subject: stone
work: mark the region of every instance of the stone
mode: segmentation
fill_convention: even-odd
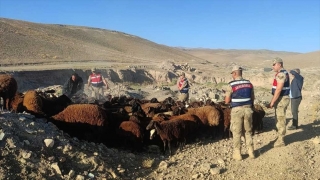
[[[58,165],[58,163],[52,163],[51,166],[56,172],[57,174],[61,175],[62,174],[60,169]]]
[[[27,145],[30,145],[30,142],[27,140],[22,141]]]
[[[2,132],[2,129],[0,132],[0,141],[4,139],[5,133]]]
[[[68,174],[69,178],[71,178],[75,175],[75,171],[74,170],[70,170]]]
[[[202,165],[201,163],[200,170],[202,172],[208,172],[210,170],[211,166],[211,164],[207,163],[203,163]]]
[[[194,174],[193,176],[192,174],[192,179],[198,179],[200,176],[200,174]]]
[[[29,159],[31,157],[32,153],[31,151],[27,152],[23,151],[25,152],[22,152],[22,157],[25,159]]]
[[[164,161],[161,161],[158,168],[160,170],[164,170],[168,168],[168,163]]]
[[[85,177],[81,175],[77,175],[76,178],[76,180],[85,180]]]
[[[210,170],[210,174],[213,175],[220,174],[221,171],[220,168],[216,167],[217,168],[211,168]]]
[[[54,146],[54,140],[52,139],[45,139],[44,142],[46,146],[46,147],[50,147],[50,148]]]

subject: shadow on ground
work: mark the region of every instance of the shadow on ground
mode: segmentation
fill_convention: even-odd
[[[295,142],[298,142],[312,139],[313,138],[320,135],[320,119],[319,119],[317,120],[316,120],[311,123],[304,125],[299,126],[299,129],[297,130],[293,130],[291,131],[296,131],[291,134],[287,134],[284,138],[285,144],[286,142],[286,146],[291,144]],[[275,147],[273,147],[273,146],[276,140],[276,139],[272,141],[271,141],[266,145],[256,150],[258,151],[260,155],[265,153]]]

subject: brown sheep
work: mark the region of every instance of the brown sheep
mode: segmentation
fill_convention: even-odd
[[[158,121],[162,121],[169,120],[171,116],[172,115],[170,115],[163,113],[157,113],[159,114],[155,114],[152,118],[152,120]]]
[[[131,120],[127,121],[124,121],[120,124],[118,134],[126,147],[134,148],[132,149],[138,151],[142,150],[143,138],[144,137],[142,128],[137,121]]]
[[[23,104],[24,94],[20,93],[16,93],[12,101],[11,102],[12,111],[16,113],[20,113],[23,112]]]
[[[204,107],[194,108],[188,108],[186,114],[190,114],[198,116],[201,122],[199,126],[199,130],[203,136],[208,137],[206,136],[216,137],[219,131],[219,123],[220,125],[223,119],[223,114],[216,108],[212,106],[202,106]]]
[[[152,113],[150,112],[157,113],[160,111],[161,105],[160,103],[143,103],[145,104],[141,104],[141,107],[142,109],[148,117],[150,117],[152,116],[148,114]]]
[[[189,114],[183,114],[181,115],[176,116],[172,116],[168,119],[173,120],[177,120],[179,119],[185,121],[185,127],[186,131],[187,139],[195,139],[197,134],[199,133],[198,129],[201,122],[201,121],[198,116]]]
[[[190,108],[196,108],[205,106],[204,102],[200,101],[193,101],[195,102],[191,102],[189,105]]]
[[[11,106],[11,102],[14,97],[16,93],[18,88],[16,80],[10,75],[4,74],[0,74],[0,98],[4,99],[3,100],[3,108],[9,110],[11,109],[10,104]]]
[[[265,111],[264,110],[259,104],[255,104],[253,108],[252,121],[252,134],[253,136],[255,132],[261,132],[263,127],[263,122],[262,120],[265,115]],[[230,130],[231,112],[231,108],[221,105],[220,108],[222,109],[224,118],[224,133],[223,137],[225,137],[225,135],[228,135],[230,137],[232,136],[232,132]]]
[[[203,106],[205,107],[193,108],[188,108],[187,110],[187,114],[192,114],[198,116],[203,124],[206,125],[211,126],[215,126],[219,125],[219,123],[221,116],[219,112],[215,107],[209,106]]]
[[[74,104],[68,106],[61,112],[51,117],[49,120],[53,122],[59,128],[71,134],[71,136],[75,136],[89,141],[100,142],[104,141],[106,131],[108,123],[107,118],[107,114],[100,106],[92,104]]]
[[[231,108],[227,107],[223,109],[223,117],[224,125],[223,134],[223,138],[226,137],[231,137],[230,125],[231,123]]]
[[[103,109],[97,105],[91,104],[72,104],[67,107],[61,112],[51,117],[55,120],[59,121],[63,121],[71,123],[83,123],[97,126],[101,126],[105,125],[106,121],[106,114],[104,110],[103,112]]]
[[[42,110],[42,102],[41,98],[35,90],[30,90],[26,92],[23,99],[23,109],[27,112],[36,116],[37,117],[44,117],[45,115]]]
[[[147,130],[151,130],[155,129],[156,132],[160,137],[162,141],[164,146],[163,153],[167,152],[166,151],[166,147],[168,146],[170,155],[172,155],[171,144],[171,143],[173,140],[177,140],[178,141],[180,145],[180,150],[184,144],[186,140],[186,130],[185,123],[183,120],[179,119],[177,120],[170,120],[161,122],[155,121],[152,120],[146,128]],[[151,135],[150,138],[152,137]]]
[[[262,121],[265,115],[265,112],[261,105],[257,104],[255,104],[253,108],[252,123],[252,134],[257,133],[255,132],[259,133],[262,132],[263,126],[263,121]]]

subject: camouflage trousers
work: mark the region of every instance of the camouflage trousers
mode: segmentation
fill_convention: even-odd
[[[94,98],[96,100],[101,100],[103,96],[103,88],[101,87],[93,87],[92,85],[92,98]]]
[[[245,139],[247,148],[252,147],[253,149],[252,130],[252,117],[253,111],[251,107],[236,107],[231,109],[231,119],[230,130],[232,131],[233,135],[233,144],[235,151],[236,149],[240,150],[241,146],[241,138],[242,132],[244,129],[245,133]]]
[[[274,105],[276,120],[276,125],[278,133],[278,136],[282,137],[283,136],[286,134],[286,111],[288,106],[290,102],[290,100],[289,96],[279,96],[278,100],[276,101]]]
[[[180,93],[178,99],[180,100],[178,101],[184,102],[188,102],[189,97],[189,93]]]

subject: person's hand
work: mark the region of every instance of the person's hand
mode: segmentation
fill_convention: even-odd
[[[273,108],[274,104],[275,103],[271,103],[266,107],[271,108]]]

